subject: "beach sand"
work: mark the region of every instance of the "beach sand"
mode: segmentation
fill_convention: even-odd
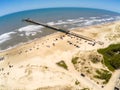
[[[120,22],[116,21],[111,23],[93,26],[86,27],[82,28],[75,28],[75,29],[70,32],[72,32],[89,37],[90,38],[95,39],[96,42],[102,42],[105,44],[99,45],[101,44],[97,43],[94,46],[92,42],[79,38],[59,32],[37,39],[34,40],[21,45],[19,45],[11,49],[0,52],[0,57],[4,58],[0,62],[0,90],[76,90],[77,88],[81,89],[86,87],[91,89],[89,90],[103,90],[100,86],[95,84],[89,80],[85,79],[79,75],[79,74],[75,69],[72,63],[71,64],[71,60],[73,56],[74,55],[80,51],[81,52],[96,50],[100,48],[104,48],[113,43],[120,43],[120,30],[119,25],[120,27]],[[68,68],[67,70],[57,65],[56,63],[60,62],[62,59],[66,64]],[[76,80],[80,81],[79,86],[75,84]],[[105,89],[107,90],[111,90],[112,86],[109,87],[109,89]]]

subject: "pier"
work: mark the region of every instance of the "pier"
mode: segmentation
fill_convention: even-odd
[[[81,34],[76,34],[76,33],[65,30],[58,28],[54,27],[44,24],[37,22],[28,18],[29,19],[23,19],[23,21],[28,22],[32,24],[44,26],[44,27],[52,29],[56,31],[57,31],[67,34],[80,38],[94,43],[92,44],[95,45],[95,43],[98,43],[102,45],[103,43],[99,41],[100,42],[97,42],[93,39],[86,36],[80,35]]]

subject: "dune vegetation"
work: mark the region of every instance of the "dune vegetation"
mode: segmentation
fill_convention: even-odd
[[[104,80],[103,84],[109,83],[108,82],[112,75],[109,71],[101,69],[102,70],[96,70],[97,75],[94,76],[94,77],[99,79]]]
[[[108,48],[100,49],[98,51],[101,55],[102,53],[104,60],[103,58],[103,63],[107,66],[109,70],[113,71],[120,68],[120,43],[118,44],[113,44],[107,47]]]
[[[56,63],[57,65],[67,70],[68,70],[68,66],[66,64],[62,59],[60,62]]]

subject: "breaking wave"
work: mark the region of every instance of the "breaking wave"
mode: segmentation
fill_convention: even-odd
[[[16,33],[14,32],[10,32],[8,33],[7,33],[0,35],[0,44],[5,42],[6,41],[11,39],[11,35]]]
[[[59,20],[56,22],[49,22],[46,24],[50,25],[54,25],[52,26],[57,25],[64,25],[62,26],[66,25],[66,28],[68,26],[69,28],[69,25],[73,27],[77,27],[75,26],[82,27],[92,25],[103,24],[109,22],[120,20],[120,16],[108,17],[110,16],[104,18],[102,17],[92,17],[86,18],[82,17],[75,19]]]
[[[17,30],[20,32],[25,32],[26,37],[27,36],[32,35],[32,36],[36,34],[38,32],[43,32],[40,30],[44,27],[36,25],[35,25],[30,25],[23,27]],[[23,34],[20,35],[23,36]]]
[[[45,28],[41,26],[37,25],[27,25],[29,26],[22,27],[12,32],[7,33],[0,35],[0,50],[4,50],[8,48],[8,47],[12,47],[16,45],[27,41],[32,40],[39,37],[37,36],[39,33],[39,36],[45,33]],[[92,25],[103,24],[108,22],[112,22],[115,21],[120,20],[120,16],[115,16],[109,17],[111,16],[107,15],[104,17],[91,17],[87,18],[81,17],[75,19],[59,20],[57,21],[47,22],[47,25],[54,26],[58,26],[56,27],[63,28],[68,30],[72,30],[70,29],[78,27],[83,27]],[[14,45],[13,43],[14,41]]]

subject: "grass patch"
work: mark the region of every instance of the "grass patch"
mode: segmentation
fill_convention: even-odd
[[[99,49],[98,52],[103,55],[104,61],[103,61],[106,66],[107,66],[109,70],[113,71],[120,68],[120,44],[113,44],[108,47],[103,49]]]
[[[80,83],[77,79],[75,82],[75,85],[79,85]]]
[[[88,88],[82,88],[84,89],[80,89],[83,90],[91,90]]]
[[[68,67],[64,61],[63,60],[57,63],[56,64],[61,67],[67,70],[68,70]]]
[[[75,64],[77,64],[77,62],[79,58],[80,57],[73,57],[72,59],[72,63]]]
[[[109,83],[108,82],[112,75],[109,71],[102,69],[100,70],[96,70],[97,75],[94,76],[94,77],[99,79],[104,80],[103,84]]]

